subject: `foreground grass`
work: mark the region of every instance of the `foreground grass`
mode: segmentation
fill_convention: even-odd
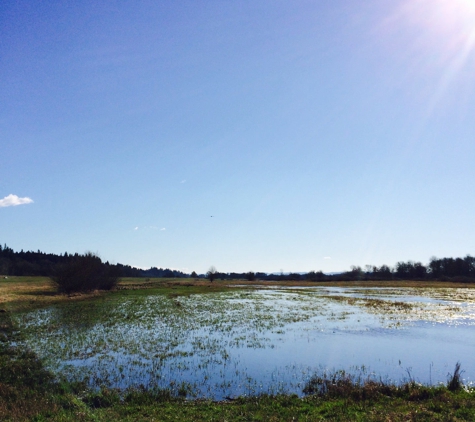
[[[61,385],[43,368],[40,361],[32,354],[8,345],[10,341],[17,339],[18,334],[14,330],[8,312],[2,312],[0,318],[0,420],[5,421],[225,421],[317,421],[322,420],[347,421],[475,421],[475,399],[473,393],[457,386],[451,392],[446,386],[426,387],[411,383],[401,387],[369,382],[361,386],[344,377],[337,379],[325,378],[326,388],[318,390],[323,380],[316,379],[309,387],[313,394],[304,398],[294,396],[263,396],[243,398],[224,402],[200,401],[188,401],[173,396],[166,390],[152,392],[140,391],[119,392],[105,389],[99,392],[86,391],[82,385]]]
[[[69,297],[55,294],[47,279],[29,279],[19,278],[0,283],[0,292],[0,347],[0,421],[11,421],[171,421],[317,421],[322,420],[347,421],[475,421],[475,393],[453,384],[450,390],[445,386],[426,387],[411,383],[398,387],[375,382],[358,383],[345,376],[316,378],[307,388],[308,397],[263,395],[256,397],[247,397],[221,402],[198,400],[189,401],[178,397],[168,390],[119,392],[105,389],[99,392],[88,391],[83,385],[60,383],[45,369],[35,355],[14,345],[22,335],[16,331],[11,319],[11,313],[59,302],[104,297],[102,293]],[[140,280],[128,279],[121,282],[122,294],[140,295],[143,288],[159,290],[163,294],[177,296],[227,288],[224,284],[200,282],[194,283],[190,280],[183,280],[178,283],[168,280]],[[106,295],[111,301],[116,293],[111,292]]]

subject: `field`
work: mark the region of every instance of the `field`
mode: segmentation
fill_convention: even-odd
[[[475,403],[471,383],[475,376],[471,358],[474,348],[471,332],[475,315],[475,290],[466,284],[405,282],[377,283],[288,283],[233,282],[163,279],[123,279],[115,292],[68,296],[56,294],[47,278],[11,278],[0,280],[0,420],[15,420],[471,420],[475,419]],[[455,362],[462,361],[462,372],[454,372]],[[432,355],[427,349],[438,349]]]

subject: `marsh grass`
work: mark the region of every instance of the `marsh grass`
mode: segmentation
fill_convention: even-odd
[[[22,421],[27,420],[38,414],[51,414],[62,408],[68,408],[74,405],[71,396],[67,394],[67,388],[57,382],[52,374],[44,368],[42,363],[35,354],[30,351],[11,345],[19,341],[19,333],[15,330],[8,312],[0,313],[0,420]]]
[[[363,371],[348,372],[344,370],[334,371],[324,371],[314,374],[306,384],[302,391],[307,395],[329,398],[338,398],[351,399],[357,401],[374,400],[382,397],[397,398],[405,398],[409,400],[424,400],[433,398],[438,395],[446,396],[447,391],[455,392],[463,389],[463,384],[458,376],[458,372],[461,364],[457,364],[454,375],[449,380],[447,385],[440,385],[436,387],[432,387],[410,380],[401,384],[385,381],[378,379],[372,374],[367,374]],[[456,388],[453,387],[453,379],[456,378],[455,384]]]
[[[454,373],[450,375],[449,374],[448,380],[447,387],[450,391],[454,392],[462,389],[463,387],[463,383],[461,377],[461,376],[463,372],[461,369],[461,363],[457,362],[455,366]]]
[[[386,292],[392,299],[381,299],[371,296],[371,290],[358,291],[366,297],[354,297],[328,293],[324,290],[300,289],[295,286],[287,286],[283,289],[251,289],[218,283],[179,281],[156,279],[146,281],[133,279],[124,281],[120,289],[106,294],[99,292],[89,296],[83,295],[63,298],[48,308],[17,312],[14,317],[25,338],[24,342],[43,358],[49,368],[59,374],[69,374],[65,381],[83,381],[97,390],[105,388],[137,388],[142,384],[148,389],[171,389],[177,396],[222,398],[231,392],[248,395],[297,391],[307,376],[308,368],[277,368],[264,381],[249,378],[250,374],[239,356],[246,349],[262,350],[276,348],[290,336],[298,335],[324,330],[330,320],[333,327],[357,333],[360,328],[360,320],[356,321],[355,314],[366,313],[388,321],[387,326],[404,326],[409,321],[427,317],[435,319],[455,314],[452,304],[450,312],[438,304],[421,305],[397,299],[398,291]],[[366,318],[365,323],[374,323],[374,319]],[[303,334],[293,331],[303,329]],[[145,282],[146,288],[139,287]]]
[[[398,386],[340,371],[319,375],[305,386],[307,396],[256,393],[251,380],[247,396],[234,397],[220,402],[209,400],[189,400],[193,395],[193,385],[178,382],[168,388],[138,387],[121,390],[104,387],[90,390],[84,382],[59,382],[45,367],[35,354],[27,350],[22,338],[23,329],[19,331],[11,312],[1,312],[0,317],[0,420],[11,421],[35,420],[68,421],[100,421],[121,420],[126,421],[175,420],[212,421],[273,420],[331,420],[400,421],[415,420],[422,421],[475,420],[475,403],[473,390],[468,387],[459,388],[462,382],[460,364],[446,384],[433,387],[422,386],[412,381]],[[51,295],[43,283],[33,279],[30,285],[24,285],[13,293],[13,299],[0,307],[21,311],[37,309],[37,315],[42,315],[41,304],[54,303],[62,309],[55,315],[60,317],[45,324],[45,332],[61,333],[81,326],[87,331],[100,322],[104,325],[106,332],[125,323],[144,319],[142,304],[150,296],[162,291],[164,308],[155,308],[157,316],[166,322],[193,320],[196,310],[206,315],[208,308],[191,297],[194,293],[201,293],[210,287],[166,284],[147,287],[148,293],[143,289],[128,289],[112,293],[73,297]],[[264,301],[261,305],[262,317],[255,320],[256,327],[265,331],[271,327],[277,332],[284,332],[287,328],[268,315],[271,304]],[[214,339],[195,338],[196,350],[220,352],[222,363],[228,359]],[[259,297],[258,292],[235,292],[235,307],[242,310]],[[189,352],[181,349],[179,338],[174,348],[158,353],[157,362],[163,361],[162,369],[170,357]],[[247,331],[234,333],[237,344],[254,347],[261,344],[259,338],[251,339]],[[306,302],[305,295],[299,293],[291,296],[293,302],[304,309],[303,313],[309,316],[315,315],[315,309]],[[233,332],[234,321],[227,323],[217,316],[207,320],[222,333]],[[111,349],[107,338],[101,333],[98,351]],[[285,317],[291,322],[303,317],[290,311]],[[9,287],[18,288],[18,283],[10,281]],[[36,300],[35,290],[39,291],[41,300]],[[83,351],[87,354],[95,353],[93,348]],[[125,300],[129,303],[126,307],[120,306]],[[78,352],[73,347],[69,350],[73,353]],[[217,369],[212,363],[209,370]],[[180,306],[173,304],[178,299]],[[215,308],[217,302],[210,301]],[[165,316],[170,312],[170,320]]]
[[[373,288],[347,288],[344,295],[337,291],[327,290],[325,296],[330,301],[337,303],[343,303],[349,306],[365,310],[369,313],[377,317],[386,328],[402,328],[408,324],[423,320],[432,322],[445,323],[452,320],[469,318],[473,315],[475,299],[475,290],[462,288],[428,288],[424,289],[410,287],[398,288],[385,288],[379,292]]]

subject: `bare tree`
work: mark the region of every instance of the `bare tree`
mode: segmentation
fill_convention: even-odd
[[[210,282],[213,282],[217,277],[218,273],[215,267],[213,266],[211,266],[208,271],[206,275]]]

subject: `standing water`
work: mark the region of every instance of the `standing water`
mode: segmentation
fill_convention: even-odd
[[[131,387],[170,388],[180,394],[195,397],[221,398],[264,393],[296,393],[300,395],[306,383],[316,372],[344,370],[396,383],[414,381],[432,385],[446,381],[456,362],[461,361],[466,385],[475,379],[474,353],[475,349],[475,290],[450,288],[344,288],[320,287],[300,288],[262,288],[184,296],[172,298],[160,294],[116,296],[114,300],[98,300],[72,303],[18,315],[17,324],[25,334],[26,344],[44,360],[50,370],[70,380],[85,380],[92,386],[104,386],[123,389]]]

